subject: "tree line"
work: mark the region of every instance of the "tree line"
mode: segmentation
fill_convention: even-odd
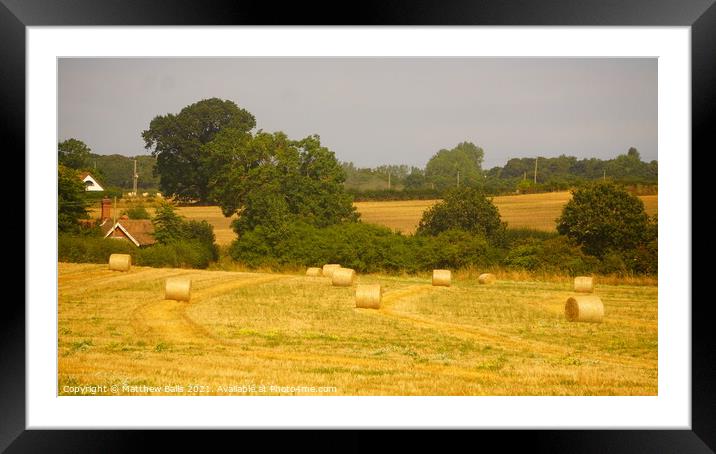
[[[138,187],[142,189],[159,189],[165,194],[184,202],[215,203],[225,196],[216,184],[216,171],[221,172],[221,159],[231,159],[223,147],[250,146],[245,139],[250,136],[257,144],[286,141],[281,132],[271,135],[260,130],[252,132],[257,126],[254,116],[231,101],[212,98],[185,107],[179,113],[156,116],[142,135],[150,156],[95,155],[81,140],[70,139],[58,144],[60,163],[71,168],[90,171],[107,187],[127,189],[132,187],[133,160],[137,159]],[[658,164],[656,160],[642,161],[640,152],[633,147],[612,159],[580,158],[573,156],[511,158],[502,166],[483,169],[484,150],[471,142],[462,142],[451,148],[438,150],[423,167],[403,165],[383,165],[372,168],[361,168],[350,162],[342,162],[332,171],[349,194],[360,200],[373,199],[428,198],[441,197],[446,190],[457,187],[478,188],[491,195],[552,191],[573,188],[595,180],[608,180],[624,186],[642,186],[655,188],[658,183]],[[320,142],[320,137],[303,138],[304,144],[312,140]]]
[[[649,162],[642,161],[639,151],[633,147],[612,159],[580,158],[564,155],[554,157],[512,158],[503,166],[496,166],[489,169],[482,169],[484,150],[469,142],[464,142],[451,149],[440,149],[428,162],[424,168],[404,166],[381,166],[374,168],[360,168],[349,162],[341,163],[347,175],[346,184],[347,190],[360,200],[379,199],[426,198],[440,197],[446,190],[457,187],[469,187],[478,188],[491,195],[514,193],[527,193],[564,190],[581,186],[590,181],[607,180],[623,186],[640,186],[655,187],[658,183],[658,163],[655,159]]]

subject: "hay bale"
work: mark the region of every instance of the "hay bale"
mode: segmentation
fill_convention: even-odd
[[[380,284],[361,284],[356,286],[355,302],[356,300],[356,307],[361,308],[367,308],[378,309],[380,308],[382,293],[382,288]]]
[[[496,282],[496,277],[494,274],[490,273],[484,273],[478,276],[478,283],[481,284],[488,284],[486,285],[492,284]]]
[[[574,291],[578,292],[587,293],[592,293],[594,289],[593,281],[592,277],[579,276],[574,278]]]
[[[451,284],[451,270],[443,270],[437,269],[439,270],[433,270],[432,281],[432,286],[444,286],[449,287]]]
[[[165,299],[170,300],[185,301],[189,301],[190,297],[191,283],[191,279],[179,278],[167,278],[165,286]]]
[[[306,272],[306,276],[317,277],[323,276],[322,275],[322,269],[317,267],[309,267]]]
[[[322,275],[326,277],[331,278],[332,276],[334,271],[341,268],[341,265],[337,264],[325,264],[322,269]]]
[[[109,269],[116,271],[129,271],[131,267],[131,255],[127,254],[111,254],[109,258]]]
[[[570,297],[567,301],[565,307],[565,315],[568,321],[590,322],[597,323],[601,323],[604,315],[604,307],[600,298],[595,295],[582,295]]]
[[[350,286],[354,284],[355,280],[355,272],[353,269],[345,268],[338,268],[333,271],[331,278],[333,286]]]

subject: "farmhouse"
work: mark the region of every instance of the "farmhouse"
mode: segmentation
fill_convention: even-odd
[[[102,199],[101,211],[100,228],[104,237],[109,238],[128,241],[138,247],[147,246],[156,243],[154,236],[154,226],[150,220],[130,220],[125,215],[115,221],[111,216],[111,200],[107,198]]]
[[[85,191],[104,191],[104,189],[97,181],[92,175],[87,172],[80,173],[80,177],[85,184]]]

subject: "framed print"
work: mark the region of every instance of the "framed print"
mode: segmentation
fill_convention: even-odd
[[[600,2],[450,3],[370,5],[350,15],[312,16],[312,8],[275,11],[255,3],[202,6],[187,0],[168,11],[159,1],[138,7],[114,2],[2,2],[4,122],[7,150],[25,151],[26,307],[8,306],[3,321],[2,448],[17,453],[51,444],[73,452],[116,450],[162,432],[115,429],[373,429],[481,429],[480,435],[499,441],[503,429],[517,430],[522,442],[547,450],[714,451],[713,344],[705,300],[692,297],[693,150],[705,144],[713,101],[716,8],[709,1],[605,4]],[[348,436],[356,449],[359,435]]]

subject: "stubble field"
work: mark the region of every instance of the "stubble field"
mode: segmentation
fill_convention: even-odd
[[[407,276],[364,275],[358,277],[358,283],[380,283],[384,286],[383,307],[378,310],[354,308],[354,288],[333,288],[328,279],[286,274],[251,273],[134,267],[127,273],[109,271],[106,265],[60,263],[58,314],[58,390],[61,395],[91,394],[92,386],[108,386],[98,394],[124,394],[196,395],[293,394],[351,395],[657,395],[657,286],[598,285],[596,292],[605,304],[604,324],[568,323],[563,314],[565,300],[573,294],[571,280],[556,278],[549,282],[501,280],[490,286],[478,286],[476,276],[467,272],[455,274],[452,287],[431,287],[429,275]],[[189,303],[164,300],[164,279],[179,276],[192,279],[192,298]]]

